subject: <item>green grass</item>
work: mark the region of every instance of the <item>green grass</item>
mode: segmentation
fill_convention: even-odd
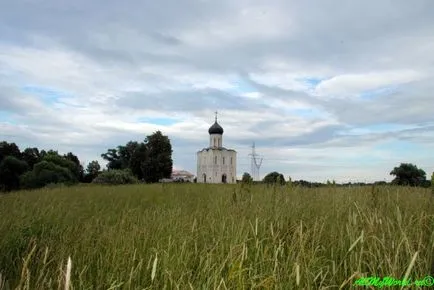
[[[413,280],[430,274],[434,249],[434,197],[429,189],[397,187],[368,187],[307,189],[301,188],[253,186],[243,188],[239,185],[157,184],[109,187],[105,186],[81,186],[17,192],[0,196],[0,289],[64,289],[67,259],[71,256],[72,266],[70,284],[73,289],[324,289],[351,288],[357,277],[370,276],[403,278],[407,271]]]

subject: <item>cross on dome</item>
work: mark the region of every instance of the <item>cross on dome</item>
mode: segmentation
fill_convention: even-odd
[[[215,123],[208,129],[209,134],[217,134],[222,135],[224,131],[222,127],[217,123],[217,117],[218,113],[219,112],[215,111]]]

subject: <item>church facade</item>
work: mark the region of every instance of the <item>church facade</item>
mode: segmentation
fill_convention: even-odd
[[[234,150],[223,147],[223,128],[218,124],[216,115],[215,122],[208,130],[209,136],[209,146],[197,152],[197,183],[236,183],[236,151]]]

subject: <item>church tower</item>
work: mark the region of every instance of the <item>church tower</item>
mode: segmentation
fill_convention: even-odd
[[[234,150],[223,147],[223,128],[217,123],[217,113],[216,111],[215,122],[208,130],[209,136],[209,146],[197,152],[197,183],[236,183],[236,151]]]

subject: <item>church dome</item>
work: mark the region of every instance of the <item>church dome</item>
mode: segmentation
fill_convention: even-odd
[[[222,135],[224,131],[222,127],[217,123],[217,121],[215,121],[215,123],[210,127],[208,131],[210,135],[211,134],[218,134]]]

